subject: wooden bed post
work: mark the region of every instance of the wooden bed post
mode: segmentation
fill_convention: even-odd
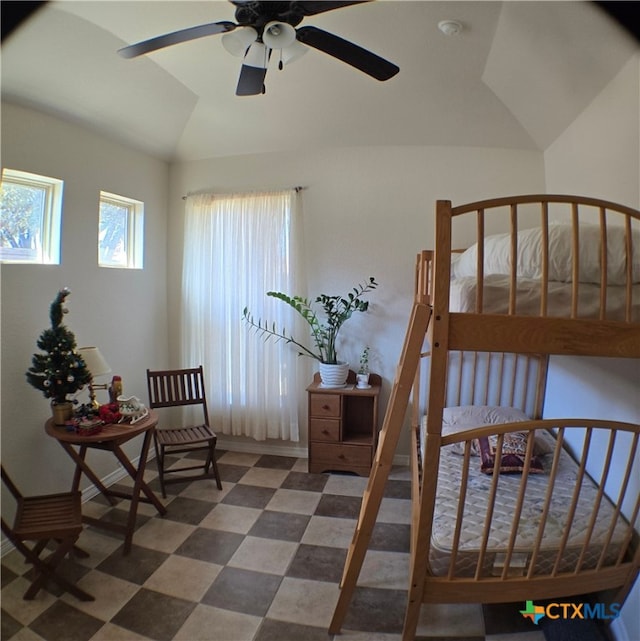
[[[358,520],[352,541],[349,548],[340,588],[340,594],[328,632],[334,634],[339,633],[355,589],[376,520],[385,487],[392,465],[398,439],[402,429],[411,392],[417,371],[422,348],[431,317],[431,308],[423,303],[415,302],[413,308],[389,402],[382,427],[374,461],[366,490],[363,496]]]

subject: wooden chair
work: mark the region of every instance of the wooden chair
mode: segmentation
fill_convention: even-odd
[[[2,532],[34,567],[35,575],[23,598],[31,601],[48,580],[55,582],[63,589],[84,601],[93,601],[94,597],[79,588],[58,573],[58,566],[65,556],[74,550],[74,546],[82,530],[81,497],[80,492],[73,492],[26,497],[22,495],[2,465],[1,470],[2,481],[16,500],[16,514],[12,527],[2,517],[1,524]],[[40,557],[49,542],[56,542],[57,546],[48,557]],[[33,541],[33,548],[26,544]]]
[[[147,379],[150,408],[156,409],[196,405],[202,406],[203,422],[194,426],[162,428],[155,430],[154,437],[159,478],[163,497],[166,498],[166,484],[189,480],[214,478],[220,491],[222,486],[215,457],[216,436],[209,426],[202,365],[196,368],[158,371],[147,370]],[[191,453],[201,451],[206,455],[203,463],[173,467],[166,467],[166,455],[173,453]],[[191,470],[202,470],[199,474],[182,474]],[[172,479],[166,476],[176,474]]]

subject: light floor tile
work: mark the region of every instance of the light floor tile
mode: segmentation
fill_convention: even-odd
[[[99,631],[94,634],[90,641],[151,641],[146,637],[111,623],[106,623]]]
[[[308,473],[308,459],[304,458],[298,458],[291,471],[299,472],[304,473]]]
[[[200,601],[211,585],[221,570],[222,566],[185,557],[171,556],[144,582],[144,587],[155,591],[191,601]]]
[[[262,620],[261,618],[250,615],[199,604],[189,616],[183,625],[174,637],[172,641],[210,641],[217,639],[228,641],[249,641],[254,637]]]
[[[410,557],[408,553],[368,550],[363,563],[357,585],[374,588],[408,590],[410,567]]]
[[[422,604],[418,623],[417,636],[450,636],[471,636],[484,637],[484,621],[481,604],[431,604]]]
[[[23,599],[23,595],[30,586],[30,582],[23,577],[19,577],[2,589],[1,596],[2,608],[15,619],[24,625],[28,625],[48,608],[56,602],[56,598],[45,590],[40,590],[34,599],[27,601]]]
[[[320,493],[296,490],[278,489],[276,491],[266,507],[267,510],[286,512],[309,515],[314,514],[321,497]]]
[[[407,524],[411,523],[411,500],[382,498],[377,520],[384,523]]]
[[[362,497],[369,481],[367,477],[347,475],[331,474],[324,489],[324,493],[336,495]]]
[[[223,499],[233,486],[231,483],[222,483],[222,490],[218,489],[215,479],[202,479],[193,482],[180,492],[180,496],[199,500],[218,502]]]
[[[285,577],[275,597],[267,614],[268,618],[311,626],[319,627],[328,629],[339,595],[339,591],[336,584],[317,581],[289,578]]]
[[[77,558],[77,562],[87,567],[96,567],[122,545],[122,539],[116,536],[107,534],[102,530],[92,527],[85,527],[78,541],[78,547],[87,553],[89,556],[85,558]]]
[[[223,504],[217,504],[211,511],[200,523],[199,526],[207,528],[233,532],[246,535],[262,513],[261,509]]]
[[[348,548],[352,542],[357,520],[319,516],[312,516],[304,534],[301,542],[310,545],[318,545],[341,548]]]
[[[14,635],[11,637],[11,641],[45,641],[42,637],[35,632],[30,629],[25,627],[20,630]]]
[[[81,601],[66,592],[60,599],[75,608],[105,622],[110,620],[134,595],[138,591],[139,586],[94,569],[82,577],[78,583],[79,587],[95,597],[95,601]]]
[[[254,467],[247,472],[238,483],[262,487],[279,488],[284,480],[289,475],[289,470],[284,470],[265,468],[260,468]]]
[[[228,563],[229,566],[279,575],[284,575],[292,560],[298,547],[297,543],[279,540],[246,536]]]
[[[136,545],[171,554],[196,530],[195,526],[163,518],[149,520],[135,532],[134,539]]]

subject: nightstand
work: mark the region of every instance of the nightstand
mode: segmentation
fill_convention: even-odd
[[[348,471],[364,476],[369,475],[377,442],[378,430],[378,401],[381,385],[381,376],[372,373],[369,378],[370,388],[360,389],[355,386],[356,374],[350,370],[346,386],[342,388],[322,388],[319,372],[315,374],[313,382],[308,388],[308,468],[310,473],[321,473],[327,471]]]

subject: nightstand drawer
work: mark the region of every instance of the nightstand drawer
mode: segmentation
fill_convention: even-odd
[[[372,447],[340,444],[320,443],[310,443],[310,451],[313,462],[330,468],[333,464],[334,469],[341,469],[344,467],[370,467],[372,459]]]
[[[309,425],[310,429],[309,438],[312,441],[340,441],[340,421],[333,419],[310,418]]]
[[[315,417],[328,417],[339,418],[340,416],[341,399],[340,395],[334,394],[314,394],[312,393],[309,400],[310,404],[310,416]]]

